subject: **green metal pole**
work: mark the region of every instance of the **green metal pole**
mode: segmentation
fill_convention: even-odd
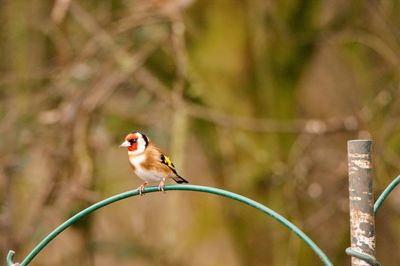
[[[297,227],[285,218],[269,208],[255,201],[241,195],[221,189],[203,186],[191,185],[167,185],[165,188],[166,191],[173,190],[181,190],[208,193],[218,195],[235,200],[248,205],[268,215],[292,231],[314,251],[323,263],[324,265],[331,266],[333,265],[329,259],[321,249],[304,233]],[[21,263],[20,266],[27,266],[38,253],[52,240],[59,234],[79,220],[98,209],[117,201],[130,197],[139,195],[139,190],[132,190],[110,197],[92,205],[73,216],[58,227],[43,239],[26,257]],[[7,265],[9,266],[13,265],[13,251],[10,251],[7,257]],[[157,187],[148,187],[143,191],[146,193],[158,192],[159,191]]]

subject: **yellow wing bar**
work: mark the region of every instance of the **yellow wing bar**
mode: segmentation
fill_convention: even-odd
[[[162,153],[161,158],[162,163],[166,164],[169,167],[174,170],[175,170],[175,166],[174,165],[171,161],[166,155],[163,154]]]

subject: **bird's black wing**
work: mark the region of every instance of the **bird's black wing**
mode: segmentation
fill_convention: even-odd
[[[162,163],[166,165],[176,174],[177,174],[176,171],[174,164],[172,162],[166,155],[162,154],[161,154],[160,158]]]
[[[175,175],[175,176],[171,177],[178,183],[188,183],[188,181],[179,175],[176,170],[174,165],[170,159],[167,156],[163,154],[161,154],[160,159],[162,163],[166,165],[172,170]]]

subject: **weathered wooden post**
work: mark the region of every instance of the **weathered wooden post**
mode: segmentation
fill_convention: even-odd
[[[373,208],[374,202],[372,186],[372,173],[371,150],[372,140],[350,140],[348,143],[348,163],[349,185],[350,218],[351,240],[351,249],[357,252],[375,257],[375,225]],[[352,257],[352,266],[370,265],[370,264],[358,258]]]

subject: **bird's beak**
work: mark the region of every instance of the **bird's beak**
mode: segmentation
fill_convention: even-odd
[[[131,145],[129,141],[125,140],[119,147],[130,147]]]

